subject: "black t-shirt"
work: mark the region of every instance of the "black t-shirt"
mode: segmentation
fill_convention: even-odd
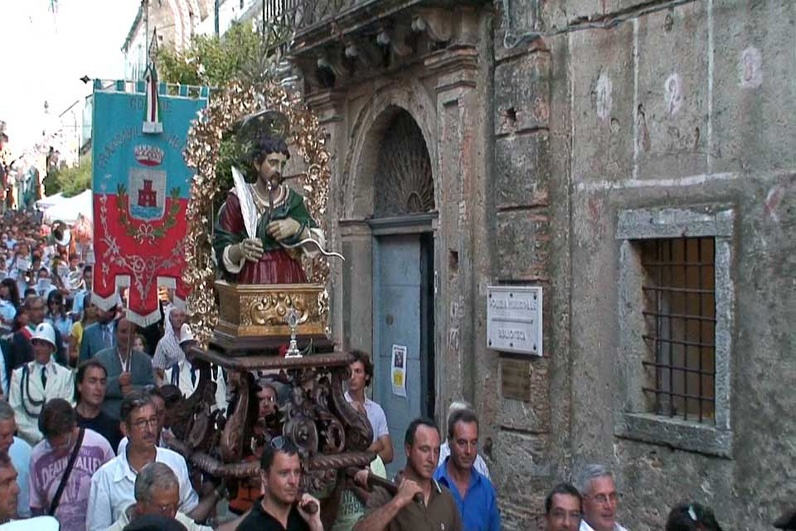
[[[310,527],[302,517],[298,511],[296,505],[293,505],[288,516],[287,528],[284,528],[278,520],[265,511],[262,506],[262,498],[258,498],[253,507],[251,512],[243,521],[238,528],[238,531],[309,531]]]
[[[90,429],[100,434],[107,439],[115,454],[122,437],[118,419],[116,420],[102,412],[100,412],[96,417],[89,419],[83,417],[77,412],[77,421],[79,427]]]

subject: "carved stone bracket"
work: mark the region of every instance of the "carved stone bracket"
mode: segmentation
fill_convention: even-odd
[[[416,32],[426,32],[430,38],[436,42],[441,43],[450,41],[453,36],[453,25],[451,13],[443,9],[422,9],[412,18],[412,29]]]

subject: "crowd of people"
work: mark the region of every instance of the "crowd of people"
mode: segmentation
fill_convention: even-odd
[[[258,415],[249,459],[259,462],[260,474],[229,492],[225,484],[191,469],[182,455],[168,448],[174,437],[165,412],[196,392],[200,370],[189,352],[194,340],[183,310],[169,303],[165,293],[162,323],[140,330],[124,316],[122,296],[114,307],[102,311],[91,302],[92,267],[39,231],[34,216],[14,213],[6,216],[0,230],[0,266],[4,266],[0,295],[2,398],[0,402],[0,523],[36,518],[34,529],[58,529],[80,531],[155,529],[220,530],[362,531],[383,530],[495,531],[502,528],[498,501],[486,461],[479,453],[479,415],[462,400],[450,405],[444,434],[431,419],[414,419],[403,436],[403,450],[396,449],[384,410],[366,395],[375,370],[367,353],[354,351],[344,399],[371,424],[374,461],[323,492],[307,493],[302,490],[302,466],[295,443],[282,435],[284,422],[280,406],[287,389],[266,375],[255,374]],[[548,531],[626,531],[616,520],[620,499],[612,472],[602,465],[588,465],[578,472],[574,484],[560,483],[549,492],[543,510]],[[695,502],[673,507],[665,527],[667,531],[721,531],[712,510]],[[210,373],[216,389],[214,410],[227,411],[227,373],[216,367]],[[386,467],[400,450],[406,454],[406,464],[395,479],[387,479]],[[225,519],[219,518],[219,506],[227,507]]]

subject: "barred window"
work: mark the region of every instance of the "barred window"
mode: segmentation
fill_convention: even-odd
[[[716,327],[715,271],[715,241],[713,237],[693,238],[662,238],[637,241],[641,248],[642,282],[645,330],[642,336],[649,355],[642,360],[647,378],[642,385],[649,413],[713,425],[715,421]]]

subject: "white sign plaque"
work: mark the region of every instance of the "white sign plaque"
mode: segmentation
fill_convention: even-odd
[[[506,352],[542,356],[542,287],[514,286],[487,286],[487,345],[490,349]]]

